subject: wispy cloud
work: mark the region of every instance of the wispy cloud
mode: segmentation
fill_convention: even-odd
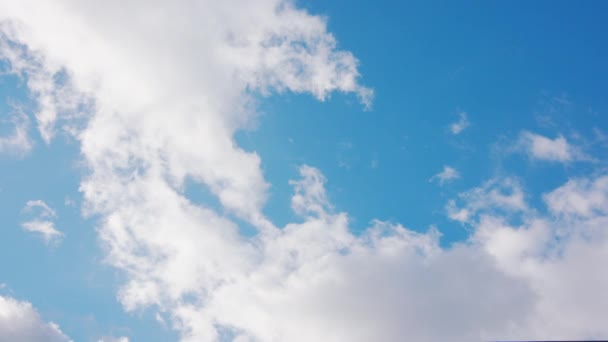
[[[467,117],[467,113],[465,112],[460,112],[459,115],[459,120],[451,124],[449,127],[452,134],[457,135],[464,131],[465,129],[469,127],[470,124]]]
[[[448,201],[446,208],[448,216],[452,219],[463,223],[472,222],[478,215],[490,212],[498,212],[503,213],[505,217],[513,213],[523,213],[528,212],[529,208],[525,200],[525,194],[520,184],[517,180],[510,178],[492,179],[480,186],[459,194],[458,200],[454,199]],[[463,205],[457,205],[459,201]]]
[[[21,227],[26,231],[40,235],[47,244],[56,244],[62,239],[63,233],[56,229],[54,220],[57,216],[56,212],[51,208],[42,200],[32,200],[27,202],[25,206],[22,210],[22,214],[33,214],[33,217],[26,221],[21,223]]]
[[[442,171],[439,173],[430,178],[429,182],[437,181],[440,185],[443,185],[459,178],[460,178],[460,174],[455,168],[448,166],[444,166]]]

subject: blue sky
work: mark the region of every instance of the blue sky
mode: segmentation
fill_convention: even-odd
[[[372,3],[360,1],[230,1],[220,4],[180,1],[170,4],[135,1],[129,6],[60,0],[56,7],[32,0],[17,4],[0,0],[0,119],[0,313],[0,339],[99,341],[213,341],[382,340],[587,339],[608,337],[601,315],[608,299],[603,292],[608,278],[600,274],[608,258],[607,120],[608,50],[604,2],[541,1],[532,3],[466,2]],[[554,311],[577,302],[571,314]]]

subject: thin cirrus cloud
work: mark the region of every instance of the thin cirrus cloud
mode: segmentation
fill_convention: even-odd
[[[108,263],[125,274],[117,296],[125,311],[134,312],[148,308],[179,333],[183,341],[251,340],[268,341],[411,341],[582,338],[608,333],[603,316],[608,299],[599,295],[608,285],[603,269],[608,257],[608,242],[599,229],[608,219],[603,211],[582,209],[574,219],[541,213],[526,202],[525,189],[515,180],[491,180],[448,201],[448,216],[472,229],[471,238],[446,249],[439,244],[440,233],[432,228],[421,234],[394,222],[375,220],[360,235],[351,233],[348,213],[336,211],[326,195],[326,179],[318,168],[300,165],[298,178],[293,180],[292,209],[299,219],[279,228],[263,214],[269,185],[262,172],[260,155],[238,147],[233,135],[256,119],[255,97],[284,92],[307,93],[322,101],[336,91],[355,94],[365,108],[371,106],[373,91],[359,83],[358,61],[350,52],[339,49],[324,20],[281,0],[245,1],[55,1],[1,1],[3,54],[14,72],[29,75],[27,85],[41,109],[35,113],[43,139],[50,143],[57,130],[64,127],[78,143],[88,172],[80,181],[85,213],[98,219],[97,233]],[[222,205],[221,211],[193,202],[181,190],[187,178],[209,189]],[[547,199],[583,196],[585,188],[564,185],[545,195]],[[255,237],[245,237],[239,233],[240,220],[258,229]],[[465,112],[450,129],[457,135],[469,125]],[[577,320],[559,313],[566,306]],[[598,272],[579,275],[585,266]],[[31,204],[44,212],[42,203]],[[11,305],[0,301],[0,310]],[[580,294],[573,306],[572,294]],[[589,233],[597,237],[591,245]]]
[[[22,214],[27,215],[31,215],[29,219],[21,223],[22,229],[29,232],[40,235],[47,244],[54,244],[60,241],[64,234],[56,229],[54,221],[57,216],[56,212],[51,208],[42,200],[29,200],[22,210]]]

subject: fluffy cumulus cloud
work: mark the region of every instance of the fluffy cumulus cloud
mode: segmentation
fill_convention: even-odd
[[[530,158],[547,161],[558,162],[564,162],[562,163],[588,159],[580,150],[571,144],[561,135],[553,139],[537,134],[525,131],[520,134],[519,145],[528,154]]]
[[[373,92],[359,83],[356,59],[351,53],[338,49],[335,38],[327,32],[325,20],[295,7],[294,2],[277,0],[243,1],[52,1],[0,1],[3,57],[15,73],[22,75],[39,106],[35,116],[41,136],[49,142],[60,128],[80,143],[83,161],[88,170],[81,182],[85,212],[97,219],[99,240],[103,244],[107,262],[126,274],[117,297],[127,311],[150,308],[179,332],[183,341],[396,341],[479,340],[542,337],[593,337],[607,334],[602,313],[608,301],[604,294],[603,260],[608,260],[607,243],[600,228],[605,222],[602,191],[575,215],[541,214],[528,206],[523,188],[514,180],[494,180],[463,194],[448,204],[449,216],[472,228],[472,238],[447,249],[441,248],[437,229],[419,233],[392,222],[374,221],[363,234],[355,235],[349,231],[349,215],[335,210],[326,196],[323,174],[314,167],[302,166],[293,185],[292,208],[300,220],[278,228],[263,213],[268,185],[261,170],[259,155],[242,150],[233,139],[235,131],[249,127],[256,116],[256,102],[260,97],[285,91],[308,93],[323,101],[336,91],[353,93],[368,108]],[[580,180],[545,196],[552,207],[593,190],[588,185],[600,180]],[[221,211],[185,197],[185,182],[206,188],[221,202]],[[255,236],[241,236],[238,225],[243,220],[257,229]],[[457,135],[468,125],[465,113],[452,131]],[[579,303],[573,297],[584,292]]]
[[[58,243],[63,236],[63,233],[56,229],[54,220],[57,216],[56,212],[51,208],[42,200],[29,200],[22,210],[22,214],[30,216],[28,220],[22,222],[21,226],[24,230],[41,236],[47,244]]]
[[[217,287],[204,304],[191,304],[178,310],[178,316],[185,325],[192,340],[206,336],[218,337],[217,327],[223,327],[225,336],[242,340],[277,341],[309,341],[314,340],[343,341],[400,340],[404,338],[431,341],[451,338],[474,340],[509,334],[509,324],[516,325],[524,320],[519,313],[530,311],[535,296],[524,282],[497,270],[491,258],[486,257],[483,250],[461,246],[444,252],[438,245],[439,234],[434,228],[425,233],[416,233],[398,224],[376,220],[362,236],[353,236],[348,229],[348,216],[344,213],[334,213],[329,206],[323,185],[324,178],[317,169],[305,166],[300,169],[301,179],[292,182],[295,188],[292,204],[295,211],[304,218],[303,222],[290,224],[274,234],[260,237],[253,246],[248,271]],[[461,268],[468,269],[465,277],[459,272]],[[441,323],[442,329],[435,328]]]
[[[55,342],[67,342],[71,341],[60,329],[58,325],[52,322],[45,322],[37,311],[29,302],[19,301],[13,298],[4,296],[0,296],[0,340],[5,341],[36,342],[42,341]]]
[[[608,241],[605,229],[608,219],[608,192],[605,176],[572,180],[543,196],[547,210],[536,209],[521,201],[517,183],[506,184],[502,191],[509,193],[508,200],[492,200],[480,202],[480,198],[495,198],[495,188],[486,185],[466,193],[461,209],[466,211],[468,215],[455,215],[455,219],[467,218],[466,224],[474,230],[469,242],[478,245],[496,260],[498,268],[504,272],[524,281],[535,294],[535,301],[531,310],[526,312],[528,316],[525,327],[514,335],[538,339],[549,337],[568,339],[591,339],[606,338],[608,330],[602,323],[601,307],[608,303],[608,298],[602,290],[608,283],[608,279],[601,270],[608,257]]]

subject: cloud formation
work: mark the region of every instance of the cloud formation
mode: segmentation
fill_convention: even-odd
[[[470,242],[478,245],[496,260],[498,269],[523,281],[533,290],[535,299],[532,310],[526,311],[527,316],[526,323],[512,334],[518,339],[599,339],[608,334],[608,330],[602,326],[599,308],[608,302],[608,298],[601,290],[608,285],[608,278],[599,271],[608,258],[608,242],[605,227],[608,222],[606,178],[605,174],[595,178],[581,178],[572,180],[543,196],[548,210],[545,214],[521,200],[520,187],[517,183],[503,184],[503,191],[512,195],[497,195],[494,187],[485,185],[465,193],[465,200],[459,212],[466,211],[468,215],[456,216],[457,221],[466,216],[466,223],[473,231]],[[588,202],[577,203],[579,199],[591,195],[593,199]],[[568,203],[576,205],[571,209],[564,209]],[[479,199],[491,199],[486,202]]]
[[[541,214],[527,203],[524,189],[515,179],[491,180],[449,202],[448,215],[471,229],[471,238],[447,249],[439,245],[440,233],[435,229],[417,233],[397,223],[375,220],[360,236],[350,233],[348,213],[336,211],[327,198],[322,172],[312,166],[300,166],[291,204],[299,220],[278,228],[263,213],[268,186],[260,166],[260,157],[237,146],[234,133],[251,125],[257,114],[255,104],[263,96],[286,91],[308,93],[323,101],[336,91],[356,94],[364,106],[370,106],[372,91],[360,84],[356,58],[351,53],[338,49],[335,38],[327,32],[325,20],[295,7],[292,2],[279,0],[241,1],[53,1],[0,1],[4,47],[1,53],[17,73],[24,73],[40,108],[36,116],[41,137],[50,142],[59,125],[80,143],[83,161],[88,169],[81,183],[86,213],[97,218],[97,230],[109,263],[125,274],[117,297],[128,312],[149,307],[179,332],[183,341],[398,341],[587,338],[608,334],[602,314],[608,302],[604,294],[608,279],[602,275],[608,251],[605,235],[604,188],[599,188],[594,200],[576,210],[577,215]],[[551,208],[592,191],[585,185],[603,181],[581,179],[545,195]],[[221,203],[221,211],[185,197],[186,180],[209,190]],[[241,236],[238,225],[242,220],[258,230],[254,237]],[[464,112],[450,130],[457,135],[469,125]]]
[[[52,322],[46,322],[42,319],[37,311],[29,302],[19,301],[13,298],[4,296],[0,296],[0,340],[5,341],[36,342],[44,341],[53,342],[67,342],[71,341],[60,329],[58,325]]]

